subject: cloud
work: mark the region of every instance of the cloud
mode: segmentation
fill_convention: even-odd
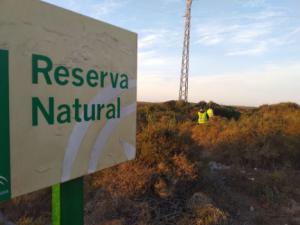
[[[227,54],[224,55],[231,56],[239,56],[246,55],[251,56],[256,55],[260,55],[268,50],[267,45],[265,42],[260,42],[255,46],[251,48],[247,49],[232,50],[225,53]]]
[[[247,8],[251,7],[251,8],[264,6],[266,4],[266,0],[238,0],[236,1],[244,7],[248,7]]]
[[[65,0],[65,3],[70,7],[72,7],[76,5],[76,1],[74,0]]]
[[[67,9],[70,10],[77,12],[80,12],[82,8],[82,5],[80,4],[75,0],[56,1],[54,0],[41,0],[44,2],[59,6]]]
[[[156,51],[152,50],[150,51],[144,51],[139,53],[139,60],[140,64],[142,67],[149,66],[166,66],[168,59],[157,53]]]
[[[179,74],[180,59],[175,56],[166,55],[154,50],[151,50],[147,51],[140,51],[138,55],[138,61],[139,69],[138,74],[143,75],[151,76],[156,75],[164,77],[164,79],[169,79],[172,74]]]
[[[121,8],[126,4],[127,4],[127,1],[125,0],[105,0],[100,3],[93,4],[91,8],[95,17],[100,17],[107,16],[107,15],[112,13]]]
[[[273,19],[284,18],[286,17],[286,13],[283,11],[275,10],[265,9],[267,10],[263,10],[254,14],[247,14],[241,15],[241,18],[245,19],[256,20],[264,20]]]
[[[108,16],[115,12],[119,10],[127,4],[129,0],[100,0],[102,1],[94,0],[84,0],[86,1],[70,0],[59,1],[57,0],[41,0],[43,1],[51,3],[76,12],[98,19],[101,18]]]
[[[200,24],[197,29],[198,39],[197,43],[205,45],[215,45],[225,43],[235,44],[248,43],[254,42],[261,38],[262,38],[272,33],[272,24],[267,22],[263,23],[262,22],[258,23],[254,22],[255,23],[246,23],[228,24],[220,22],[221,23],[214,22],[210,23],[205,24]]]
[[[216,39],[221,40],[224,42],[239,43],[255,41],[255,39],[260,38],[272,32],[274,24],[272,22],[262,21],[256,22],[256,21],[248,23],[246,22],[233,23],[229,24],[225,22],[214,21],[210,22],[210,21],[203,24],[199,24],[196,32],[199,38],[198,43],[202,43],[205,44],[212,39]],[[220,40],[217,44],[222,42]]]
[[[231,18],[229,20],[225,20],[216,18],[210,18],[205,22],[197,25],[196,33],[197,43],[204,46],[218,46],[223,51],[226,56],[250,55],[261,55],[276,47],[290,44],[298,40],[299,27],[296,27],[290,23],[290,19],[285,11],[281,10],[271,10],[263,10],[257,13],[242,14]],[[282,28],[279,31],[278,27]]]
[[[168,32],[166,30],[160,29],[159,30],[155,30],[144,32],[142,33],[140,38],[139,39],[139,48],[148,48],[153,47],[158,44],[163,43],[165,39]]]
[[[196,33],[198,37],[198,39],[197,43],[209,46],[212,45],[216,45],[226,41],[226,40],[230,34],[234,32],[240,28],[240,26],[236,24],[228,26],[225,26],[225,24],[214,22],[209,22],[204,24],[200,24],[197,26]]]
[[[264,38],[268,35],[271,34],[272,30],[270,23],[255,23],[251,24],[233,24],[228,26],[226,25],[214,24],[216,25],[206,25],[200,28],[199,28],[198,32],[202,34],[201,38],[196,42],[207,46],[221,45],[219,44],[227,45],[225,49],[225,55],[229,56],[246,55],[259,55],[265,53],[268,49],[267,41],[269,40]]]
[[[155,42],[159,41],[159,39],[160,35],[156,34],[150,34],[146,36],[145,36],[142,38],[140,38],[139,43],[139,48],[143,48],[153,46],[151,45],[155,44]]]
[[[166,4],[169,4],[180,3],[181,0],[163,0],[162,2]]]
[[[298,41],[300,37],[300,27],[298,27],[293,29],[288,32],[284,33],[276,38],[270,38],[270,41],[273,45],[278,46],[282,46],[286,44],[290,44],[298,42]]]
[[[149,76],[161,76],[165,78],[165,79],[169,79],[171,74],[179,74],[180,58],[179,56],[169,54],[169,48],[178,45],[178,35],[176,31],[172,31],[167,29],[145,29],[140,32],[138,46],[138,61],[139,69],[138,74]]]
[[[270,23],[254,23],[252,24],[247,24],[242,26],[233,33],[231,37],[231,41],[234,43],[250,43],[258,40],[263,38],[272,33],[272,24]]]
[[[172,30],[161,28],[157,29],[145,29],[140,31],[139,36],[139,41],[138,46],[139,44],[139,49],[155,48],[157,49],[166,48],[173,45],[178,42],[179,34],[176,30]]]

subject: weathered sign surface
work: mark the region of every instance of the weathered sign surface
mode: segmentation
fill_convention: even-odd
[[[137,34],[36,0],[0,0],[0,201],[8,199],[100,170],[131,159],[135,158],[136,110],[137,48]]]

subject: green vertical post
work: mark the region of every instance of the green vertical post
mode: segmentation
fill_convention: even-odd
[[[60,225],[60,212],[61,210],[60,205],[61,207],[60,200],[60,184],[59,184],[52,186],[52,225]]]
[[[8,50],[0,50],[0,202],[8,200],[11,198],[11,186],[10,165],[10,126],[9,103],[9,54]]]
[[[52,225],[84,225],[84,217],[83,186],[83,177],[60,184],[52,186]]]

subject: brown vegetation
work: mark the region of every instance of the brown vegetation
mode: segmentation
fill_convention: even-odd
[[[244,224],[259,225],[300,224],[300,175],[299,171],[300,147],[300,107],[292,103],[286,103],[274,105],[266,105],[256,108],[228,107],[214,104],[216,116],[205,125],[196,125],[196,113],[200,106],[206,106],[205,102],[194,104],[172,101],[160,104],[141,103],[138,107],[137,159],[133,161],[102,171],[86,178],[86,224],[91,225],[109,224],[132,225],[166,225],[170,224],[191,225],[220,225],[224,224],[237,225]],[[49,191],[44,191],[27,197],[23,197],[8,203],[0,205],[0,209],[20,225],[35,224],[45,224],[45,220],[50,220],[49,207],[38,207],[41,202],[49,204],[50,200]],[[28,209],[28,204],[32,204],[32,211]]]

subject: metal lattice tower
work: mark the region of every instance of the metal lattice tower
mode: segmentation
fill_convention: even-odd
[[[185,22],[184,35],[183,48],[182,59],[181,74],[180,81],[179,100],[181,100],[187,102],[188,100],[188,87],[189,67],[189,48],[190,34],[190,30],[191,12],[192,0],[186,0],[186,5]]]

